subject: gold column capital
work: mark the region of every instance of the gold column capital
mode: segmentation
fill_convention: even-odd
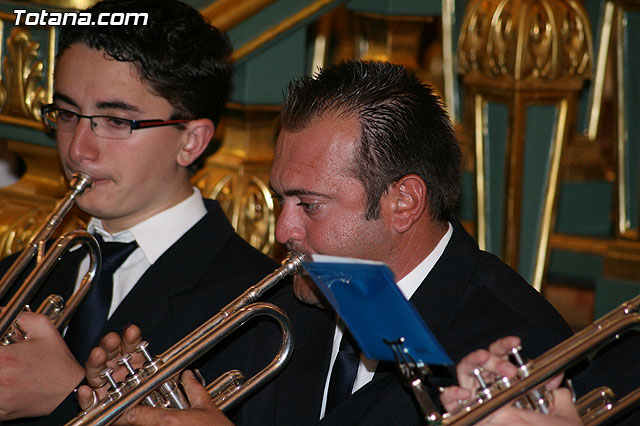
[[[467,84],[512,90],[548,90],[577,91],[591,75],[593,56],[592,35],[587,15],[581,3],[575,0],[471,0],[466,9],[458,46],[458,69]]]

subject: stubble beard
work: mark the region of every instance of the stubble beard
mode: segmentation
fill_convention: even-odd
[[[305,274],[297,274],[294,278],[293,287],[294,293],[297,299],[308,304],[325,308],[324,303],[321,297],[321,293],[309,275]]]

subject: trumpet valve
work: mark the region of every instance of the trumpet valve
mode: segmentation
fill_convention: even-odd
[[[15,320],[10,328],[0,340],[0,344],[4,346],[22,341],[27,339],[27,334],[20,326],[17,320]]]
[[[171,379],[161,384],[158,390],[162,397],[165,402],[165,408],[184,409],[191,407],[184,393],[181,390],[176,379]]]
[[[482,376],[483,371],[484,373],[484,368],[474,368],[471,374],[476,380],[481,390],[487,389],[489,387],[488,386],[486,382]]]
[[[145,376],[150,376],[154,374],[162,363],[161,359],[157,357],[153,357],[150,353],[148,349],[149,344],[147,341],[143,341],[136,346],[136,351],[141,353],[145,359],[142,369],[144,372]]]
[[[110,387],[107,393],[109,399],[115,400],[125,394],[127,387],[125,383],[120,383],[116,382],[112,375],[114,371],[113,368],[108,367],[100,373],[100,377],[105,380],[109,383]]]
[[[131,375],[132,376],[136,374],[136,370],[132,367],[131,362],[131,354],[127,353],[126,353],[117,361],[118,365],[124,366],[127,370],[130,376]]]
[[[523,348],[520,346],[516,346],[511,349],[510,352],[513,357],[517,366],[524,366],[524,362],[520,354],[521,349]]]
[[[134,388],[140,384],[145,376],[144,371],[141,369],[135,370],[131,364],[131,360],[132,356],[129,353],[125,354],[118,360],[118,364],[125,367],[128,371],[128,375],[126,376],[125,381],[126,385],[130,388]]]
[[[165,402],[158,392],[154,391],[153,391],[148,395],[141,401],[141,405],[154,407],[159,408],[163,408],[167,407]]]
[[[153,357],[150,354],[148,349],[149,343],[148,341],[143,341],[136,346],[136,351],[140,352],[144,357],[146,361],[150,362],[153,361]]]
[[[522,349],[520,345],[511,349],[510,352],[513,362],[518,368],[518,373],[517,378],[522,379],[528,377],[530,374],[530,369],[532,366],[531,362],[525,363],[520,353]]]
[[[36,312],[42,314],[46,316],[53,322],[60,316],[64,308],[64,299],[60,295],[52,294],[47,297],[41,304],[38,308]]]
[[[545,390],[543,385],[533,389],[527,393],[525,397],[521,398],[515,402],[515,406],[529,408],[547,414],[549,413],[549,397],[550,393]],[[518,367],[519,373],[518,375],[521,380],[529,376],[532,363],[525,363],[520,354],[522,347],[518,346],[511,349],[510,352],[515,362]]]

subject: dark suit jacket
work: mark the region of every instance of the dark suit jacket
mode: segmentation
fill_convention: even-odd
[[[493,255],[479,250],[476,243],[456,219],[451,219],[455,230],[442,256],[411,299],[414,305],[455,363],[474,349],[485,348],[496,339],[508,335],[517,335],[522,338],[524,357],[534,357],[568,337],[572,333],[562,318],[545,299],[516,273]],[[296,347],[292,361],[282,375],[243,406],[238,420],[243,426],[290,425],[313,425],[318,423],[324,385],[328,370],[334,327],[334,313],[305,306],[292,300],[280,302],[293,319],[296,332]],[[408,392],[402,387],[392,366],[381,363],[372,382],[360,389],[326,416],[321,425],[422,425],[417,408]],[[437,382],[444,385],[453,383],[449,371],[437,373]]]
[[[208,213],[160,257],[145,273],[115,311],[105,326],[103,334],[112,331],[121,332],[128,324],[135,324],[141,327],[144,338],[150,342],[151,352],[158,354],[164,351],[217,312],[246,289],[274,270],[277,264],[253,248],[236,234],[216,201],[205,200]],[[37,300],[42,298],[54,291],[66,297],[72,291],[76,281],[78,260],[83,257],[82,253],[73,253],[61,263],[47,280],[44,288],[38,292]],[[223,346],[233,345],[232,339],[215,349],[206,357],[197,363],[205,377],[210,381],[228,368],[232,358],[221,354]],[[77,414],[79,408],[72,398],[68,398],[62,406],[39,424],[51,426],[62,424]],[[220,357],[220,362],[205,362],[215,357]],[[235,351],[240,354],[246,353],[246,348]]]

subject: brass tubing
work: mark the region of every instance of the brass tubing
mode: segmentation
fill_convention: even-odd
[[[472,425],[499,408],[511,402],[544,381],[561,372],[604,344],[616,338],[621,333],[640,326],[640,315],[638,311],[640,307],[640,296],[625,303],[578,333],[528,363],[527,368],[530,374],[526,377],[513,382],[511,386],[471,410],[445,415],[433,423],[438,424],[459,426]]]
[[[241,308],[259,299],[267,291],[282,279],[288,275],[294,273],[300,266],[304,256],[299,254],[289,254],[280,267],[256,284],[250,287],[238,297],[225,306],[220,312],[189,334],[176,344],[164,352],[160,357],[163,363],[176,356],[177,352],[197,342],[211,327],[216,325],[223,321]]]
[[[586,420],[583,417],[584,426],[595,426],[603,423],[623,414],[633,407],[640,403],[640,388],[638,388],[624,396],[614,403],[607,406],[606,409],[601,410],[598,414]]]
[[[72,231],[57,239],[55,244],[47,253],[40,264],[31,272],[0,314],[0,336],[4,336],[24,309],[62,255],[78,242],[87,247],[90,255],[90,264],[89,269],[85,275],[79,288],[70,299],[61,316],[53,319],[58,330],[62,331],[84,297],[92,286],[101,266],[100,248],[94,237],[86,231]]]
[[[240,327],[247,321],[257,315],[269,315],[275,317],[285,314],[276,307],[266,303],[255,303],[247,307],[239,310],[228,320],[214,327],[193,345],[178,352],[179,355],[160,366],[157,372],[145,379],[137,386],[126,391],[123,396],[118,399],[99,405],[67,423],[66,426],[109,426],[129,408],[136,405],[157,388],[175,376],[222,340],[226,336]],[[236,392],[228,400],[222,401],[219,406],[223,410],[238,403],[240,397],[247,397],[257,391],[255,381],[251,388],[247,388],[249,393]],[[287,340],[287,345],[274,360],[278,366],[285,367],[280,362],[280,358],[289,356],[293,347],[293,336],[287,333],[283,340]],[[247,380],[247,387],[254,378]],[[267,379],[272,375],[270,373],[265,375]],[[271,312],[275,308],[276,315]],[[273,365],[274,361],[268,367]]]
[[[575,402],[575,406],[576,410],[583,421],[591,415],[594,411],[600,409],[596,406],[602,407],[604,404],[608,404],[614,400],[615,396],[613,392],[609,387],[602,386],[592,390]]]
[[[280,372],[292,354],[293,346],[293,335],[291,323],[284,313],[277,307],[271,304],[254,302],[283,278],[299,269],[304,258],[303,254],[290,254],[278,269],[244,292],[221,311],[162,354],[159,358],[157,371],[144,379],[136,387],[125,390],[123,395],[117,399],[99,403],[66,424],[66,426],[107,426],[111,424],[130,407],[137,404],[156,389],[177,375],[194,361],[210,350],[225,337],[256,316],[266,315],[274,319],[279,323],[282,333],[282,343],[278,353],[265,369],[246,381],[241,390],[237,391],[230,395],[223,394],[223,400],[216,401],[221,409],[226,409],[238,404],[240,400],[250,396]]]
[[[70,190],[49,215],[46,220],[34,234],[29,243],[0,280],[0,299],[4,296],[25,269],[33,257],[38,251],[40,245],[50,239],[55,230],[74,203],[77,197],[81,195],[92,183],[91,177],[82,173],[75,173],[72,178],[70,184]]]

